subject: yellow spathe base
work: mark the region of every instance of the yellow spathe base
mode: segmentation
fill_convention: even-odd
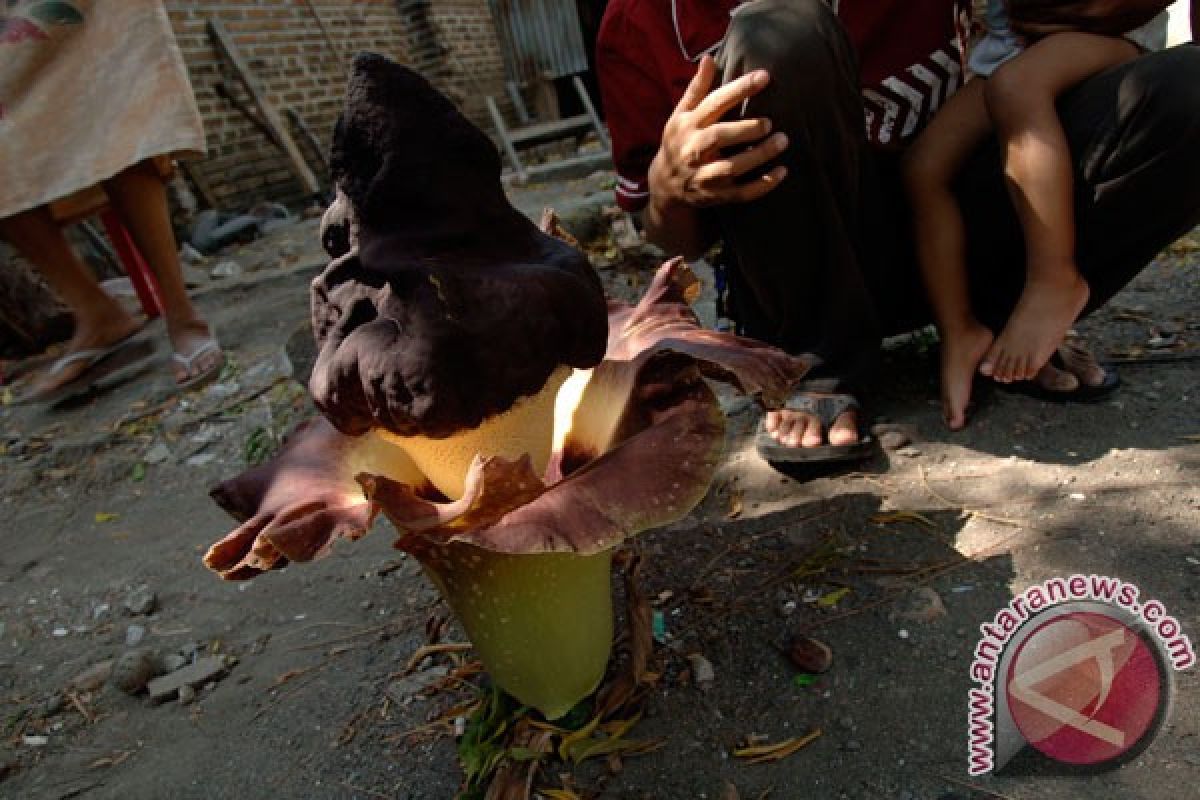
[[[401,437],[380,428],[378,433],[404,450],[427,479],[447,498],[456,500],[462,497],[466,473],[475,456],[500,456],[514,460],[526,454],[531,457],[535,474],[543,475],[550,456],[553,436],[555,399],[560,388],[573,371],[570,367],[562,366],[553,372],[539,393],[522,398],[508,411],[485,420],[479,427],[442,439],[434,439],[422,436]]]

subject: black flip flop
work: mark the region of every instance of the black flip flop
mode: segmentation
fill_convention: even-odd
[[[875,451],[875,441],[866,431],[860,419],[859,424],[859,442],[845,445],[822,445],[814,447],[788,446],[781,443],[766,431],[764,418],[759,424],[755,440],[756,450],[763,459],[770,463],[791,464],[817,464],[856,461],[870,456]],[[788,410],[813,414],[820,422],[824,431],[828,431],[834,421],[846,411],[860,409],[860,405],[853,396],[846,394],[814,394],[809,391],[799,391],[792,395],[783,407]]]
[[[1122,383],[1115,369],[1102,364],[1096,365],[1104,371],[1104,379],[1098,384],[1093,385],[1084,383],[1076,376],[1079,385],[1074,389],[1065,391],[1049,389],[1040,385],[1034,380],[1007,383],[993,382],[996,388],[1009,392],[1019,394],[1052,403],[1092,403],[1101,401],[1114,392]],[[1050,363],[1061,371],[1068,372],[1061,356],[1056,352],[1050,359]]]

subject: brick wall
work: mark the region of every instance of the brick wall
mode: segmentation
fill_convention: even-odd
[[[244,115],[216,93],[216,85],[224,79],[247,104],[250,98],[231,78],[222,75],[219,58],[207,31],[208,18],[221,20],[303,151],[308,151],[301,134],[289,121],[285,109],[298,111],[325,151],[341,104],[348,61],[358,50],[373,50],[420,69],[441,88],[463,103],[469,116],[486,130],[490,129],[482,94],[504,95],[502,60],[485,0],[311,0],[339,51],[335,53],[305,0],[165,0],[176,36],[183,53],[206,129],[208,154],[192,167],[222,209],[244,209],[260,199],[295,202],[304,194],[279,150]]]
[[[447,51],[442,76],[443,82],[461,95],[454,98],[468,117],[489,132],[492,126],[485,102],[485,96],[492,95],[504,114],[508,114],[511,105],[505,90],[505,69],[498,35],[486,0],[439,0],[432,4],[440,38]]]

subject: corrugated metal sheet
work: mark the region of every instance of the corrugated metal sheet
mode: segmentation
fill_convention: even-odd
[[[577,8],[574,0],[489,0],[493,16],[500,36],[509,79],[521,83],[534,82],[543,76],[558,78],[587,71],[588,66]]]

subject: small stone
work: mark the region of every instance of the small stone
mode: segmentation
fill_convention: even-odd
[[[906,629],[901,629],[896,633],[900,639],[906,640],[910,638],[910,632]]]
[[[30,747],[43,747],[49,744],[49,737],[42,735],[23,735],[22,740],[24,745]]]
[[[687,658],[691,666],[693,682],[699,689],[706,691],[711,688],[715,680],[715,671],[710,661],[702,655],[697,653],[688,654]]]
[[[68,629],[60,626],[53,629],[52,631],[52,635],[59,638],[67,636],[69,633]]]
[[[839,719],[838,723],[843,729],[848,730],[854,730],[855,726],[853,718],[848,716],[844,716]]]
[[[861,743],[853,739],[851,739],[845,742],[844,749],[850,752],[856,752],[861,751],[862,747]]]
[[[361,604],[361,609],[365,611],[370,610],[373,604],[371,600],[364,600]]]
[[[833,655],[831,649],[824,643],[814,638],[798,634],[789,641],[787,651],[789,659],[794,666],[802,672],[810,674],[819,674],[828,671],[832,664]]]
[[[148,649],[141,648],[124,653],[117,661],[113,668],[111,679],[114,686],[124,693],[131,695],[137,694],[147,687],[148,683],[158,674],[158,665],[153,655]]]
[[[198,652],[203,648],[199,643],[193,642],[187,642],[179,648],[179,653],[190,661],[195,658]],[[270,634],[265,634],[258,639],[265,643],[270,638]]]
[[[163,657],[161,666],[164,674],[168,674],[181,669],[188,664],[188,659],[181,655],[175,653],[171,653]]]
[[[910,444],[911,440],[904,432],[890,430],[883,433],[879,436],[880,443],[884,449],[891,451],[897,451]]]
[[[135,616],[139,616],[151,614],[157,608],[157,595],[146,587],[142,587],[133,591],[125,598],[124,605],[125,610],[130,614]]]
[[[780,615],[784,617],[788,617],[792,615],[797,608],[797,604],[795,600],[788,600],[780,605],[779,610]]]
[[[108,603],[102,603],[94,607],[92,614],[93,621],[100,621],[106,618],[110,614],[111,608]]]
[[[125,643],[127,647],[135,647],[141,643],[145,636],[146,630],[144,626],[138,625],[129,625],[126,630]]]
[[[910,591],[906,597],[898,614],[898,618],[923,623],[930,623],[947,615],[947,610],[941,597],[932,587],[919,587]]]
[[[187,466],[196,467],[202,467],[214,461],[217,457],[215,453],[202,452],[188,458],[185,462]]]
[[[179,257],[181,261],[187,264],[198,264],[203,263],[208,259],[189,243],[185,242],[181,247],[179,251]]]
[[[388,686],[386,693],[393,701],[401,705],[406,705],[416,699],[422,692],[431,687],[449,674],[448,668],[441,666],[434,666],[417,672],[394,681]]]
[[[151,680],[147,686],[152,702],[161,702],[175,698],[182,686],[189,686],[194,689],[224,676],[227,668],[223,657],[210,656],[197,659],[194,663],[174,672]]]
[[[231,260],[224,260],[215,265],[209,272],[210,277],[216,279],[237,277],[243,273],[243,268],[237,261]]]
[[[41,711],[43,716],[50,717],[62,711],[66,704],[65,698],[61,694],[57,693],[48,698],[43,704]]]
[[[904,446],[895,451],[897,454],[909,458],[916,458],[922,454],[921,450],[912,446]]]
[[[111,677],[115,662],[111,658],[93,665],[79,674],[69,682],[69,688],[74,690],[91,692],[100,689]]]
[[[190,705],[196,698],[196,690],[190,686],[186,684],[178,688],[178,700],[181,705]]]
[[[169,449],[165,444],[160,442],[151,447],[143,456],[142,459],[146,464],[154,465],[162,463],[166,461],[171,457],[171,453]]]

